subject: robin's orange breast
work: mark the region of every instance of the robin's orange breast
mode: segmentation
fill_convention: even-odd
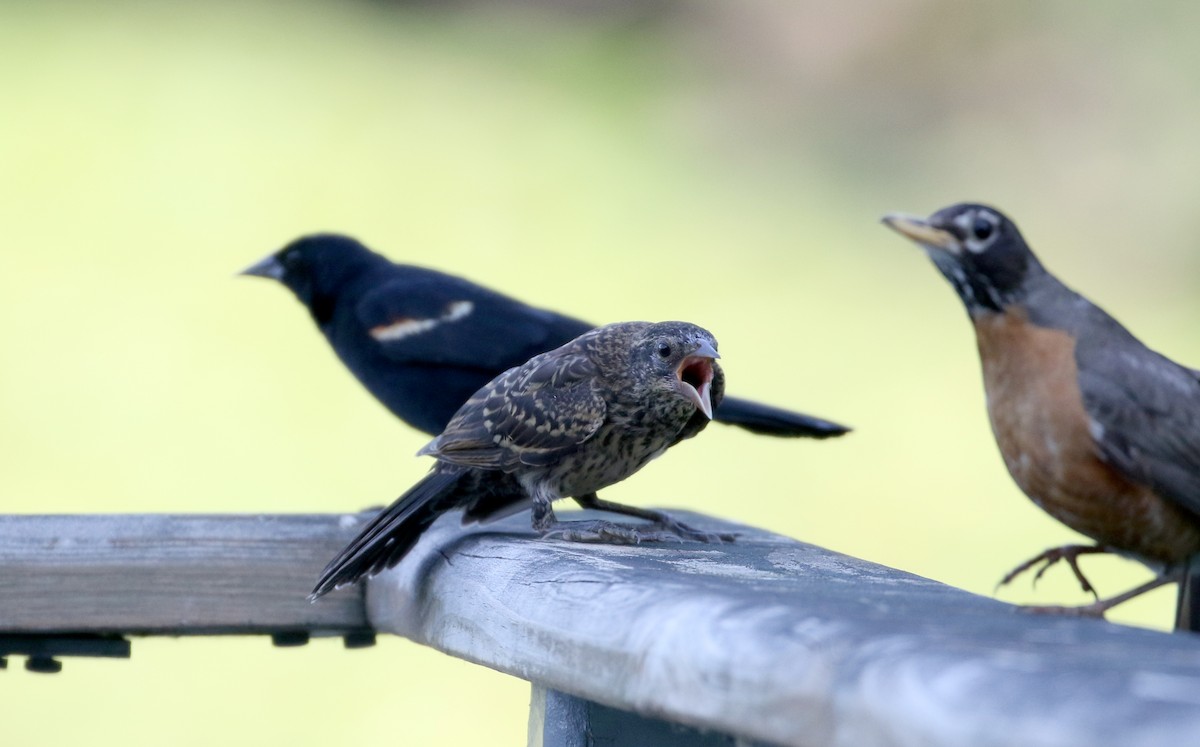
[[[1078,384],[1074,339],[1064,331],[1033,325],[1023,311],[1011,309],[1004,313],[984,315],[975,321],[991,425],[1006,466],[1017,484],[1035,503],[1064,524],[1104,544],[1153,561],[1174,562],[1200,551],[1200,530],[1193,518],[1173,503],[1158,496],[1150,487],[1136,483],[1100,458]]]

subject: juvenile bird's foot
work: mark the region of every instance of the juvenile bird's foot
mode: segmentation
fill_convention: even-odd
[[[549,539],[558,539],[575,542],[614,544],[638,544],[646,542],[682,541],[681,537],[658,530],[654,525],[637,525],[597,520],[582,520],[576,521],[559,522],[543,532],[541,537]]]
[[[649,524],[630,524],[596,520],[557,522],[542,530],[542,537],[577,542],[617,544],[640,544],[646,542],[674,542],[693,541],[705,543],[732,542],[736,535],[729,533],[714,533],[693,528],[668,517],[666,522],[657,522]]]
[[[639,544],[645,542],[673,542],[693,541],[706,543],[733,542],[736,535],[729,533],[715,533],[694,528],[674,519],[665,513],[602,500],[593,493],[575,499],[583,507],[642,518],[651,523],[631,524],[597,520],[559,521],[548,501],[534,500],[531,514],[532,528],[546,538],[580,542],[619,544]]]
[[[735,542],[737,533],[717,532],[710,532],[696,528],[674,519],[663,512],[658,519],[654,521],[654,525],[661,527],[663,531],[683,539],[707,543]]]
[[[675,519],[667,513],[651,509],[644,509],[601,499],[594,493],[574,498],[582,508],[636,517],[651,522],[665,532],[673,535],[680,540],[689,540],[710,543],[735,541],[737,535],[733,533],[713,533],[695,528]]]
[[[1004,576],[996,586],[996,590],[1009,583],[1022,573],[1041,562],[1042,565],[1035,574],[1033,581],[1034,586],[1050,567],[1062,560],[1068,564],[1085,593],[1091,593],[1100,604],[1099,595],[1079,567],[1077,558],[1081,555],[1111,552],[1109,548],[1098,544],[1093,546],[1073,545],[1066,545],[1049,549],[1042,553],[1019,565]],[[1078,608],[1045,608],[1046,610],[1057,609],[1080,609]]]

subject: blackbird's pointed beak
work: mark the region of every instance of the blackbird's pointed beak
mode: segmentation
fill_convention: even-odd
[[[713,407],[711,399],[711,384],[714,378],[713,361],[720,357],[714,347],[707,341],[703,341],[694,352],[683,359],[676,370],[681,393],[711,420],[713,416]]]
[[[927,249],[945,252],[958,257],[962,252],[962,244],[953,234],[930,224],[928,220],[915,216],[899,213],[890,213],[882,218],[882,222],[890,228]]]
[[[237,273],[241,275],[262,277],[282,281],[284,274],[284,266],[274,254],[273,254]]]

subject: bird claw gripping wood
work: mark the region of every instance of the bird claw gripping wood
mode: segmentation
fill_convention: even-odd
[[[1183,580],[1184,568],[1180,567],[1167,570],[1147,582],[1124,593],[1086,605],[1072,607],[1066,606],[1024,606],[1020,608],[1022,612],[1077,617],[1086,617],[1103,619],[1108,610],[1131,599],[1169,583],[1177,583]]]
[[[681,538],[706,543],[723,543],[736,541],[737,533],[716,533],[698,529],[663,514],[656,523],[667,532],[674,534]]]
[[[1079,582],[1083,591],[1092,594],[1098,602],[1100,600],[1098,593],[1080,569],[1078,563],[1078,557],[1085,554],[1108,553],[1110,549],[1102,545],[1065,545],[1049,549],[1019,565],[1004,576],[996,586],[996,590],[1009,583],[1022,573],[1042,562],[1033,579],[1034,587],[1050,567],[1060,561],[1066,562]]]
[[[713,533],[695,529],[674,520],[643,525],[628,524],[598,520],[558,522],[540,535],[546,539],[557,539],[573,542],[638,545],[644,542],[675,542],[694,541],[708,543],[733,541],[735,535],[727,533]]]

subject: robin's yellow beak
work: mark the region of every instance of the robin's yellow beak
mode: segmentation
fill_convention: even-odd
[[[962,244],[953,234],[945,230],[932,226],[926,219],[901,213],[890,213],[882,218],[882,222],[890,228],[925,248],[944,251],[957,256],[962,253]]]

